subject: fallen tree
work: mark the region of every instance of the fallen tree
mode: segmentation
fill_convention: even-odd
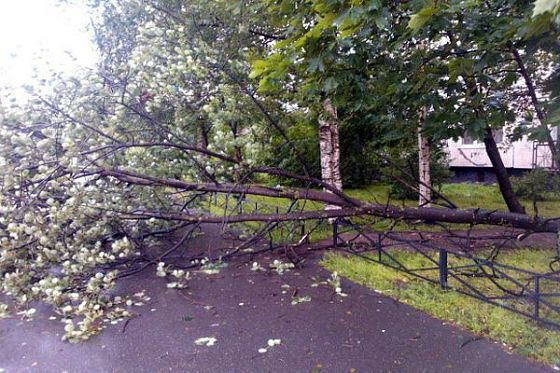
[[[224,151],[195,146],[180,134],[180,129],[144,111],[130,109],[126,113],[128,126],[108,125],[96,105],[88,112],[73,112],[73,105],[64,107],[44,99],[31,104],[31,108],[4,114],[0,134],[1,164],[5,171],[0,183],[2,192],[0,203],[0,283],[2,292],[9,295],[17,307],[27,308],[30,301],[38,300],[51,304],[67,321],[66,337],[72,340],[86,339],[102,328],[102,320],[113,320],[131,316],[123,304],[127,298],[117,298],[110,292],[118,279],[152,268],[176,287],[187,286],[190,275],[186,270],[233,258],[281,227],[290,224],[290,246],[307,240],[309,235],[296,233],[295,224],[304,221],[328,221],[336,218],[371,217],[396,221],[419,221],[458,224],[507,226],[531,232],[558,232],[560,219],[547,219],[509,212],[478,209],[461,210],[447,207],[415,208],[352,198],[336,187],[321,180],[231,156]],[[198,227],[205,223],[232,225],[246,236],[243,242],[236,241],[218,257],[205,259],[199,252],[188,252],[188,241]],[[242,204],[251,198],[282,201],[265,208],[243,208]],[[161,247],[163,237],[174,237],[174,243]],[[124,106],[118,101],[112,101],[112,110],[119,110]],[[172,254],[179,253],[182,262],[172,262]],[[288,187],[293,180],[306,187]],[[36,112],[42,113],[38,121],[30,120]],[[446,199],[446,206],[455,206]],[[328,205],[337,209],[324,209]]]
[[[546,232],[557,233],[560,228],[560,219],[550,219],[534,217],[528,215],[495,210],[486,210],[478,208],[466,210],[439,208],[403,208],[393,205],[373,204],[351,198],[338,191],[338,195],[320,190],[261,186],[260,185],[191,183],[178,180],[153,177],[114,169],[97,171],[100,176],[112,177],[130,184],[157,187],[171,187],[185,191],[192,191],[230,194],[246,196],[251,195],[298,200],[309,200],[337,206],[341,209],[331,210],[300,211],[288,213],[262,214],[239,214],[227,217],[204,214],[190,214],[179,211],[167,211],[163,212],[144,210],[122,213],[126,218],[146,219],[150,218],[197,223],[212,223],[271,222],[310,220],[348,217],[353,216],[370,215],[390,219],[419,220],[460,224],[482,224],[506,226],[537,232]]]
[[[303,77],[290,73],[283,57],[269,53],[272,42],[285,37],[273,26],[262,24],[258,6],[249,18],[234,17],[223,2],[190,2],[188,7],[175,2],[170,9],[157,9],[165,4],[155,1],[143,7],[114,7],[108,3],[101,18],[108,22],[98,35],[104,55],[98,71],[51,82],[52,93],[34,95],[26,104],[0,107],[0,165],[3,169],[0,185],[0,289],[25,316],[33,301],[47,302],[66,322],[66,339],[84,340],[102,328],[104,322],[132,316],[125,306],[132,299],[114,295],[115,281],[151,268],[173,288],[187,287],[190,275],[185,269],[219,265],[266,238],[274,241],[274,231],[291,224],[288,244],[295,246],[309,238],[307,234],[298,234],[295,225],[302,221],[325,221],[338,218],[369,217],[391,220],[388,231],[398,222],[406,221],[514,227],[529,232],[558,232],[560,219],[546,219],[515,213],[474,209],[399,207],[391,203],[352,198],[342,191],[338,160],[338,122],[371,118],[371,111],[389,109],[383,119],[395,118],[395,108],[383,101],[371,107],[367,103],[356,105],[356,113],[338,105],[336,87],[343,83],[356,100],[371,96],[353,88],[363,78],[370,82],[372,69],[345,82],[334,79],[340,75],[339,55],[330,63],[306,56]],[[210,259],[187,245],[202,223],[232,225],[246,237]],[[324,180],[313,178],[303,150],[294,144],[290,130],[304,122],[306,131],[295,140],[305,140],[317,127],[324,136],[323,147],[332,157],[324,163]],[[272,85],[285,78],[286,96],[268,97],[256,91],[249,61],[255,56],[267,56],[273,60],[264,63],[260,83]],[[301,99],[300,84],[325,78],[320,66],[336,68],[328,86],[332,93],[332,103],[317,93]],[[283,151],[299,164],[282,167],[266,160]],[[338,43],[331,23],[320,24],[332,37],[328,43]],[[326,117],[316,113],[318,103],[326,103]],[[245,208],[253,198],[266,208]],[[405,85],[405,75],[397,74],[394,81]],[[318,48],[309,52],[338,51],[334,48]],[[321,130],[319,119],[333,121]],[[438,110],[446,108],[451,101],[447,96]],[[391,61],[380,60],[374,66],[391,65]],[[247,33],[239,25],[254,23]],[[387,97],[405,96],[396,90]],[[410,80],[409,94],[417,84]],[[445,206],[456,206],[446,198]],[[369,42],[361,46],[372,50]],[[363,12],[363,21],[371,19]]]

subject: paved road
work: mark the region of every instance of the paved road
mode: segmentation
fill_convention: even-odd
[[[125,280],[121,288],[129,292],[145,291],[151,298],[148,305],[133,308],[140,316],[130,320],[123,333],[123,324],[113,325],[90,341],[77,345],[61,342],[62,323],[48,319],[49,314],[43,310],[32,323],[10,318],[0,321],[0,367],[6,372],[221,372],[496,372],[551,372],[549,368],[505,352],[500,345],[484,340],[474,340],[471,334],[443,323],[409,307],[359,286],[343,281],[343,289],[350,295],[344,298],[334,295],[331,286],[311,284],[328,278],[329,274],[317,266],[313,259],[301,268],[279,275],[275,273],[251,272],[249,264],[239,263],[231,265],[217,275],[197,274],[186,292],[165,288],[165,281],[149,272]],[[215,337],[218,341],[212,347],[194,345],[194,341],[201,337]],[[310,296],[310,302],[291,305],[291,297],[296,290],[298,296]],[[281,344],[270,348],[263,354],[258,349],[266,347],[268,339],[281,339]],[[274,258],[268,257],[257,259],[265,268]]]

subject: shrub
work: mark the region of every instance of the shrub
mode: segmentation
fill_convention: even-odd
[[[529,199],[533,201],[542,201],[549,197],[560,195],[560,178],[558,174],[553,174],[541,168],[535,169],[519,177],[512,178],[512,182],[515,194],[519,197]]]
[[[415,150],[402,154],[391,153],[386,160],[382,170],[384,178],[390,185],[390,193],[393,198],[402,199],[418,199],[418,190],[412,188],[418,187],[418,182],[417,178],[419,173],[418,150]],[[436,149],[432,148],[430,155],[430,164],[432,188],[439,190],[444,182],[445,182],[453,175],[449,168],[446,153],[441,149]]]

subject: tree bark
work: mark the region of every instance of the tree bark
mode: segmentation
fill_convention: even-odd
[[[339,140],[338,119],[336,109],[328,98],[323,103],[324,114],[319,119],[319,135],[320,157],[322,181],[326,184],[331,186],[342,191],[342,182],[340,170],[340,151]],[[326,204],[325,209],[335,209],[340,207]],[[330,193],[332,191],[324,190]]]
[[[492,165],[498,184],[500,191],[509,211],[522,214],[525,214],[525,209],[519,202],[513,190],[508,173],[504,165],[496,143],[492,133],[492,129],[486,124],[484,140],[486,152]],[[479,91],[478,87],[473,79],[467,78],[465,79],[470,97],[474,97]],[[480,113],[485,111],[479,103],[474,109],[477,117],[480,117]]]
[[[557,233],[560,227],[560,221],[552,219],[542,219],[524,214],[476,209],[477,210],[455,210],[440,208],[417,208],[375,204],[356,208],[345,208],[333,210],[322,210],[291,212],[274,214],[246,214],[232,215],[228,217],[202,214],[197,215],[176,211],[159,211],[141,210],[121,213],[123,217],[131,219],[147,219],[151,218],[198,223],[212,223],[216,224],[250,222],[254,221],[265,222],[300,221],[309,220],[340,218],[356,216],[375,216],[389,219],[435,221],[459,224],[483,224],[499,226],[505,226],[522,229],[534,232],[544,232]]]
[[[203,149],[206,150],[208,149],[208,135],[205,127],[204,122],[200,121],[197,126],[197,131],[196,136],[197,134],[196,142],[197,148]]]
[[[431,207],[431,201],[432,197],[431,192],[431,183],[430,160],[430,148],[428,140],[423,134],[424,124],[427,112],[426,107],[422,107],[419,113],[418,124],[418,146],[419,168],[419,207]]]
[[[545,121],[546,117],[545,114],[539,104],[535,87],[518,50],[516,49],[510,44],[510,49],[519,68],[519,70],[523,78],[536,114],[539,121],[539,127],[545,129],[547,143],[552,156],[551,168],[555,168],[558,164],[558,153],[555,142]]]
[[[373,204],[357,200],[349,201],[332,193],[318,190],[291,188],[274,188],[258,185],[201,183],[188,183],[183,181],[138,174],[121,170],[105,170],[101,169],[94,173],[101,177],[111,177],[133,185],[153,187],[169,187],[183,191],[208,192],[243,195],[257,195],[280,198],[312,200],[339,206],[339,209],[331,210],[304,211],[273,214],[247,214],[233,215],[228,217],[211,215],[195,215],[179,211],[150,211],[146,210],[128,211],[123,211],[121,215],[133,219],[146,219],[152,217],[162,219],[193,222],[226,223],[253,221],[291,221],[334,218],[364,215],[369,215],[393,219],[436,221],[463,224],[486,224],[502,226],[508,226],[538,232],[550,232],[557,233],[560,228],[560,219],[545,219],[518,213],[479,209],[459,210],[440,208],[419,208],[407,207],[403,208],[391,205]],[[92,177],[91,173],[80,177]]]
[[[187,182],[177,179],[166,178],[147,175],[119,169],[100,169],[95,172],[74,176],[77,178],[83,178],[98,175],[104,177],[111,177],[130,184],[152,187],[167,187],[177,189],[183,192],[201,192],[220,193],[242,195],[255,195],[278,198],[307,200],[321,202],[339,207],[354,206],[363,206],[361,201],[336,194],[332,191],[327,189],[324,191],[312,189],[277,187],[270,187],[259,185],[232,183],[215,183]]]
[[[525,209],[519,202],[513,190],[509,176],[501,158],[497,145],[495,141],[490,127],[486,127],[484,141],[486,152],[492,164],[498,183],[501,193],[510,212],[525,214]]]

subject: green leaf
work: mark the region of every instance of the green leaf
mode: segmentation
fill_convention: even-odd
[[[427,6],[422,9],[417,13],[411,16],[407,27],[413,30],[413,31],[417,31],[421,29],[426,23],[430,21],[432,17],[437,11],[437,7],[433,6]]]
[[[234,1],[236,2],[231,2],[227,7],[230,12],[232,12],[233,15],[239,15],[242,13],[243,7],[243,1]]]
[[[534,3],[534,7],[532,17],[535,17],[541,14],[543,14],[547,12],[554,14],[558,13],[560,9],[560,0],[536,0]]]
[[[268,67],[268,64],[266,60],[257,60],[253,62],[251,71],[249,75],[250,78],[253,79],[257,78],[263,75],[266,71]]]
[[[523,37],[524,39],[528,39],[550,32],[550,17],[546,14],[541,14],[533,18],[526,26],[521,28],[519,32],[519,36]]]
[[[375,25],[380,29],[385,29],[389,23],[389,20],[383,15],[379,15],[374,18]]]
[[[314,72],[318,71],[323,72],[324,70],[324,65],[321,57],[317,57],[309,60],[309,64],[307,70],[310,72]]]
[[[280,11],[283,13],[288,13],[293,10],[294,5],[292,1],[288,0],[283,0],[280,5]]]
[[[449,79],[450,83],[456,83],[459,76],[467,76],[472,74],[473,64],[472,60],[464,58],[455,58],[450,60],[448,65]]]
[[[330,77],[326,79],[323,85],[323,90],[324,88],[325,92],[329,93],[333,91],[338,87],[338,83],[337,80],[331,77]]]
[[[548,114],[547,123],[553,126],[560,126],[560,108],[557,108]]]

